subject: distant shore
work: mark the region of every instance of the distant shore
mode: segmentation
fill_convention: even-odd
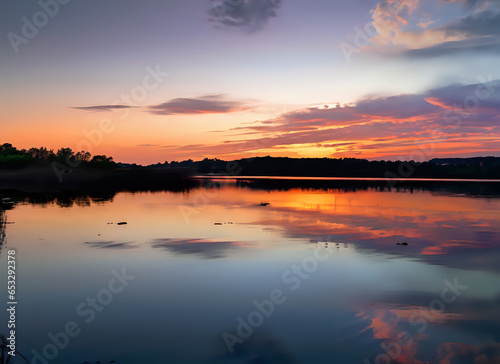
[[[218,179],[229,180],[233,179],[240,180],[244,180],[248,179],[253,180],[301,180],[308,181],[306,180],[315,181],[348,181],[385,182],[389,181],[408,182],[487,182],[500,183],[500,179],[485,179],[465,178],[461,179],[451,178],[389,178],[365,177],[333,177],[303,176],[240,176],[238,175],[232,176],[213,174],[208,174],[204,175],[196,175],[191,178],[198,179]]]
[[[22,191],[97,191],[184,190],[200,185],[201,180],[209,178],[252,179],[274,179],[282,181],[287,180],[305,180],[342,181],[349,183],[372,181],[392,186],[398,183],[455,182],[500,182],[500,157],[490,157],[436,159],[422,163],[411,161],[373,161],[351,158],[336,159],[330,158],[303,158],[259,157],[228,161],[206,158],[201,161],[166,162],[147,166],[134,165],[111,162],[112,158],[99,157],[103,161],[80,163],[71,168],[54,160],[33,160],[24,166],[20,164],[15,168],[0,168],[0,190],[10,189]]]
[[[194,171],[182,168],[172,169],[130,168],[110,169],[75,168],[64,173],[55,170],[49,165],[30,167],[19,170],[0,170],[0,189],[9,189],[29,192],[44,191],[61,191],[65,190],[82,191],[100,191],[153,190],[181,190],[192,187],[198,183],[192,178]]]
[[[277,157],[256,157],[230,161],[224,161],[216,159],[207,159],[198,162],[188,161],[179,163],[183,166],[195,169],[198,175],[217,175],[266,177],[264,176],[299,178],[332,178],[355,179],[378,178],[388,180],[421,179],[444,179],[449,180],[458,179],[476,179],[481,180],[500,179],[500,157],[489,157],[434,159],[426,162],[404,161],[369,161],[364,159],[348,158],[299,158]]]

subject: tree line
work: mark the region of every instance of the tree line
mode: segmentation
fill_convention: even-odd
[[[415,161],[390,161],[378,160],[370,161],[365,159],[351,158],[302,158],[272,157],[266,157],[246,158],[230,161],[206,158],[199,161],[187,160],[180,162],[174,161],[149,166],[154,168],[177,167],[189,168],[203,174],[219,174],[247,176],[298,176],[305,177],[309,176],[326,177],[371,177],[392,179],[403,178],[490,178],[500,179],[500,157],[451,158],[447,159],[435,159],[423,162]]]
[[[393,179],[400,178],[491,178],[500,179],[500,157],[450,158],[437,158],[426,162],[408,161],[370,161],[365,159],[351,158],[308,158],[268,157],[245,158],[231,161],[227,161],[215,158],[211,159],[207,158],[197,161],[190,159],[183,161],[173,161],[142,166],[137,164],[115,163],[112,158],[104,155],[92,155],[85,151],[74,152],[71,148],[62,148],[55,151],[44,147],[25,149],[18,149],[7,143],[0,145],[0,169],[21,169],[30,165],[55,163],[59,166],[75,166],[102,169],[119,169],[150,170],[165,169],[176,170],[183,169],[202,174],[215,174],[249,176],[307,176],[330,177],[373,177]]]
[[[104,155],[96,155],[92,156],[88,151],[80,151],[76,152],[69,148],[61,148],[56,151],[45,147],[25,149],[18,149],[9,143],[5,143],[0,146],[0,169],[20,169],[32,165],[56,162],[64,165],[73,164],[95,168],[109,169],[117,167],[112,157],[108,157]]]

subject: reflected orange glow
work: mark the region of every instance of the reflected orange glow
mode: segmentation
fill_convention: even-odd
[[[389,347],[396,345],[401,350],[401,354],[395,360],[395,362],[405,364],[420,364],[429,363],[417,359],[418,343],[426,339],[427,335],[423,332],[410,335],[403,328],[403,324],[408,324],[412,318],[419,317],[424,317],[421,311],[426,311],[425,316],[430,318],[429,322],[436,324],[444,324],[450,321],[455,320],[463,319],[463,315],[441,312],[434,310],[430,310],[426,307],[420,306],[410,306],[400,305],[398,306],[376,308],[358,313],[357,316],[365,320],[370,320],[371,324],[361,332],[372,330],[374,339],[381,340]]]
[[[395,362],[403,364],[408,364],[425,363],[416,359],[417,348],[418,342],[426,339],[425,334],[418,334],[411,337],[411,340],[405,341],[405,345],[400,345],[400,340],[401,334],[405,332],[400,326],[401,321],[407,321],[409,317],[418,310],[407,307],[400,307],[389,309],[377,309],[373,311],[359,313],[364,319],[370,319],[372,324],[362,331],[372,330],[374,339],[383,340],[388,345],[396,345],[400,349],[400,353]]]
[[[435,343],[439,331],[476,318],[473,303],[471,310],[437,311],[414,301],[413,292],[430,293],[419,286],[423,280],[428,285],[428,278],[440,276],[443,269],[426,264],[431,258],[451,256],[452,260],[438,263],[451,268],[456,261],[466,270],[468,263],[479,265],[483,271],[499,265],[494,248],[500,236],[497,213],[500,209],[500,199],[475,198],[465,195],[444,194],[422,190],[404,191],[360,187],[352,190],[295,188],[279,190],[258,189],[258,181],[239,182],[219,180],[216,184],[183,192],[125,193],[104,196],[112,200],[100,202],[83,198],[72,200],[62,196],[58,204],[19,204],[7,212],[7,220],[19,223],[8,225],[7,240],[15,242],[26,266],[36,266],[40,260],[49,265],[74,265],[76,259],[91,265],[113,258],[133,262],[139,254],[145,264],[160,259],[171,263],[177,260],[198,264],[199,259],[222,261],[211,263],[211,267],[228,266],[232,261],[257,262],[264,258],[279,264],[291,253],[300,256],[308,249],[325,248],[335,254],[335,264],[325,263],[323,280],[314,281],[320,291],[331,288],[333,307],[341,307],[348,303],[349,314],[363,323],[354,329],[355,337],[359,334],[384,355],[383,347],[398,351],[393,363],[408,364],[428,364],[422,354],[424,344]],[[471,355],[481,363],[495,363],[496,357],[489,348],[449,343],[439,347],[439,362],[452,364],[456,358]],[[343,301],[334,295],[337,284],[350,288],[354,281],[356,294],[371,296],[370,300]],[[259,263],[242,264],[248,271],[259,275]],[[427,320],[428,326],[414,326],[414,318]],[[465,295],[459,305],[477,302]],[[471,258],[480,249],[484,256]],[[367,266],[367,255],[374,259]],[[396,245],[404,240],[409,246]],[[127,221],[125,225],[117,225],[117,221]],[[394,291],[401,295],[394,299]],[[380,273],[389,266],[390,270]]]
[[[475,231],[488,230],[500,237],[500,230],[496,223],[496,217],[491,212],[492,205],[499,206],[498,201],[488,201],[466,198],[441,196],[424,192],[416,192],[410,195],[393,192],[359,191],[355,193],[348,193],[340,191],[305,191],[298,189],[273,193],[273,199],[270,209],[281,217],[273,219],[257,220],[258,224],[279,226],[290,233],[302,234],[343,236],[356,240],[368,240],[376,246],[390,246],[401,240],[413,240],[414,248],[423,255],[449,254],[453,248],[468,248],[489,247],[488,242],[479,239]],[[252,191],[251,195],[256,201],[268,199],[267,192]],[[458,221],[468,227],[465,233],[458,232],[455,228]],[[237,194],[239,190],[235,189],[227,193]]]
[[[114,237],[124,241],[142,241],[145,228],[153,238],[197,239],[201,237],[212,240],[232,241],[264,248],[268,246],[269,240],[278,241],[283,237],[301,239],[307,241],[311,238],[328,236],[341,243],[356,243],[356,248],[378,249],[383,252],[407,255],[424,259],[467,251],[492,248],[500,235],[500,228],[495,211],[500,210],[500,201],[456,196],[452,197],[424,191],[409,193],[369,190],[361,190],[350,192],[338,190],[305,190],[296,188],[285,191],[273,191],[271,195],[267,190],[242,189],[224,181],[227,185],[223,188],[197,189],[182,194],[167,192],[156,194],[117,194],[113,204],[104,204],[93,210],[92,220],[88,222],[89,229],[104,234],[113,231]],[[15,221],[17,213],[22,213],[35,231],[62,218],[65,213],[64,209],[45,209],[43,214],[39,214],[39,207],[21,206],[8,213]],[[56,229],[58,236],[76,241],[72,234],[76,228],[66,223]],[[88,220],[89,209],[83,207],[72,210],[75,223]],[[130,224],[126,228],[116,230],[106,222],[129,220]],[[39,237],[23,230],[29,241],[36,242]],[[265,207],[259,206],[261,201],[267,201],[271,204]],[[145,221],[144,211],[153,211]],[[398,243],[407,242],[409,246],[399,247]],[[213,225],[220,222],[224,225],[218,227]]]

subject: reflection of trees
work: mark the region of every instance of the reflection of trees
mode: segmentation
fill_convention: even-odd
[[[5,211],[1,209],[0,210],[0,251],[2,248],[4,243],[5,237],[5,232],[6,218]]]
[[[262,179],[252,179],[252,176],[247,178],[239,180],[235,183],[238,187],[247,188],[258,190],[277,191],[286,191],[294,189],[311,190],[334,191],[338,193],[343,192],[370,191],[396,191],[400,192],[429,191],[436,194],[477,196],[497,198],[500,197],[500,183],[447,182],[445,181],[399,181],[395,183],[388,180],[304,180]],[[203,185],[209,187],[218,187],[217,182],[208,181],[203,181]]]
[[[91,193],[93,194],[71,192],[59,193],[44,193],[28,194],[19,198],[33,205],[44,205],[55,204],[61,207],[67,207],[78,206],[82,207],[91,206],[91,204],[102,204],[112,202],[115,195],[116,194],[113,192]]]
[[[13,357],[8,354],[11,350],[8,345],[10,344],[9,343],[6,337],[2,334],[0,334],[0,348],[1,352],[0,357],[0,364],[6,364],[10,363],[10,359]],[[16,354],[23,358],[26,363],[29,363],[28,359],[16,350],[14,350]]]

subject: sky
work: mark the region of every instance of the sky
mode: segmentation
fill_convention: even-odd
[[[116,161],[145,164],[176,160],[214,158],[229,160],[245,157],[266,156],[355,158],[421,161],[444,157],[500,156],[500,0],[184,0],[1,0],[0,11],[0,143],[10,143],[20,148],[45,146],[56,150],[63,147],[113,156]]]

